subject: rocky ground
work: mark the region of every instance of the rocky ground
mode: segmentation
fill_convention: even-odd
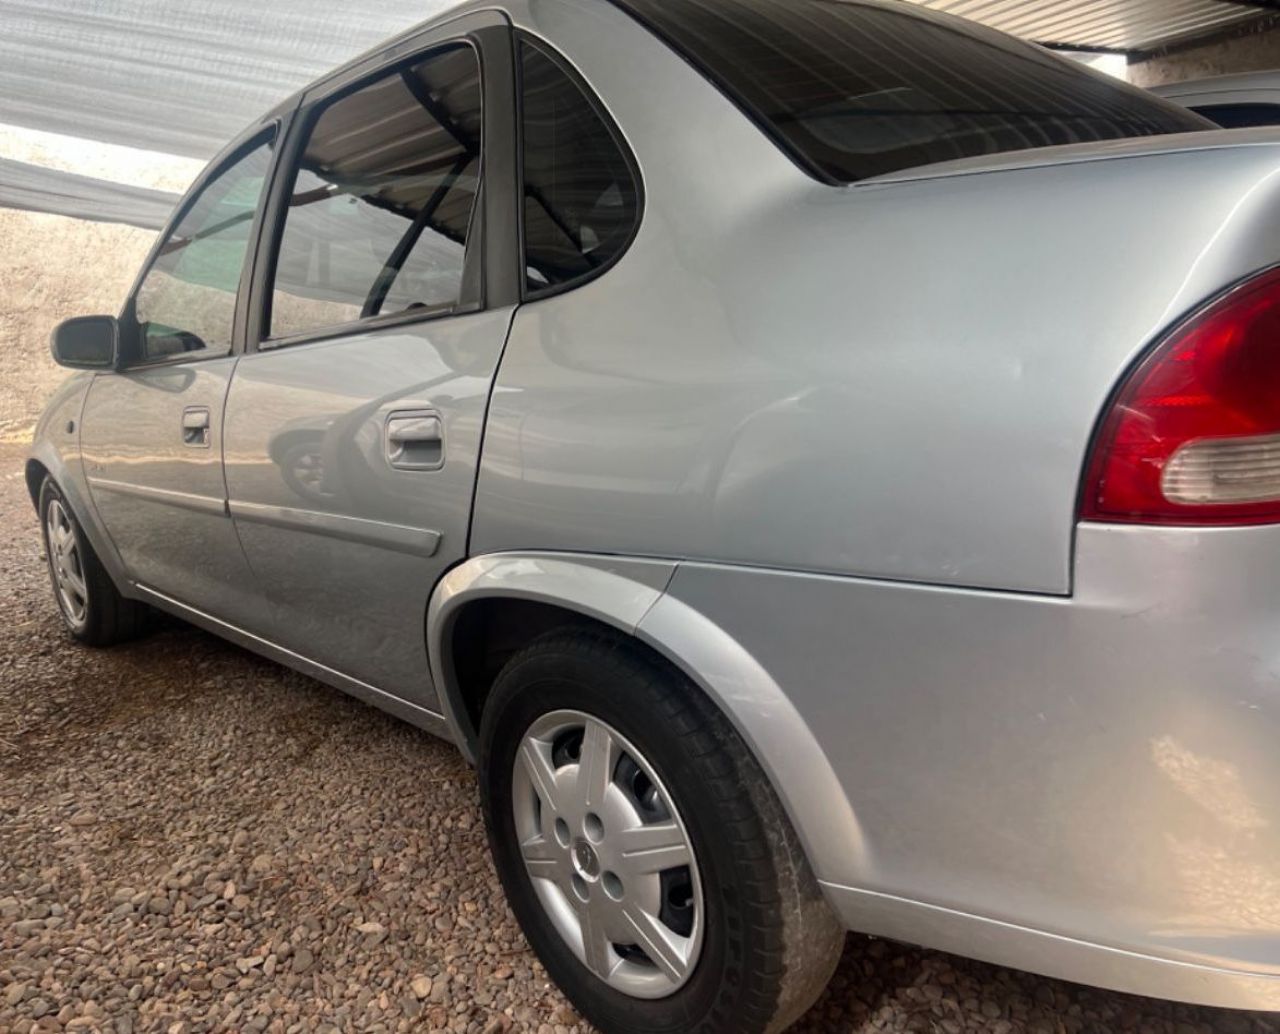
[[[351,699],[191,628],[172,625],[131,646],[101,652],[75,647],[61,630],[49,593],[37,528],[21,476],[21,446],[0,447],[0,1031],[361,1031],[571,1032],[586,1029],[528,951],[501,894],[486,853],[473,775],[451,747]],[[830,990],[796,1030],[803,1032],[915,1032],[1213,1034],[1280,1031],[1280,1022],[1267,1017],[1194,1008],[1089,989],[883,941],[851,937]]]

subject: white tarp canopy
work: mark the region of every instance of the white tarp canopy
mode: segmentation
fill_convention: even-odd
[[[452,5],[453,0],[377,0],[368,4],[337,0],[0,0],[0,123],[181,156],[207,158],[253,120],[315,77]],[[157,227],[176,197],[164,192],[87,177],[7,159],[0,163],[0,205]]]
[[[0,207],[49,212],[77,218],[126,223],[149,229],[159,229],[164,226],[179,196],[169,192],[104,180],[0,157]]]
[[[277,102],[322,73],[451,5],[450,0],[379,0],[353,3],[341,0],[0,0],[0,122],[180,155],[206,157]]]

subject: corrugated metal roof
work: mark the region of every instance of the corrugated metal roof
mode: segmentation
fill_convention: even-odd
[[[969,18],[1037,42],[1126,51],[1147,51],[1172,42],[1209,34],[1266,16],[1261,4],[1238,3],[1231,0],[911,0],[921,6]]]

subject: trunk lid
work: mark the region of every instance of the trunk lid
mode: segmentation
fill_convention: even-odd
[[[1274,147],[1280,143],[1280,127],[1267,126],[1242,129],[1223,129],[1070,144],[988,154],[904,169],[859,181],[851,186],[855,188],[875,184],[945,178],[979,173],[1020,170],[1091,162],[1251,147]]]

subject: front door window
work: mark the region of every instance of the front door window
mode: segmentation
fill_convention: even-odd
[[[133,309],[138,334],[135,357],[145,362],[188,353],[200,353],[202,357],[226,354],[231,348],[237,294],[251,234],[272,157],[272,140],[262,140],[249,149],[211,180],[190,204],[162,246],[137,291]]]

